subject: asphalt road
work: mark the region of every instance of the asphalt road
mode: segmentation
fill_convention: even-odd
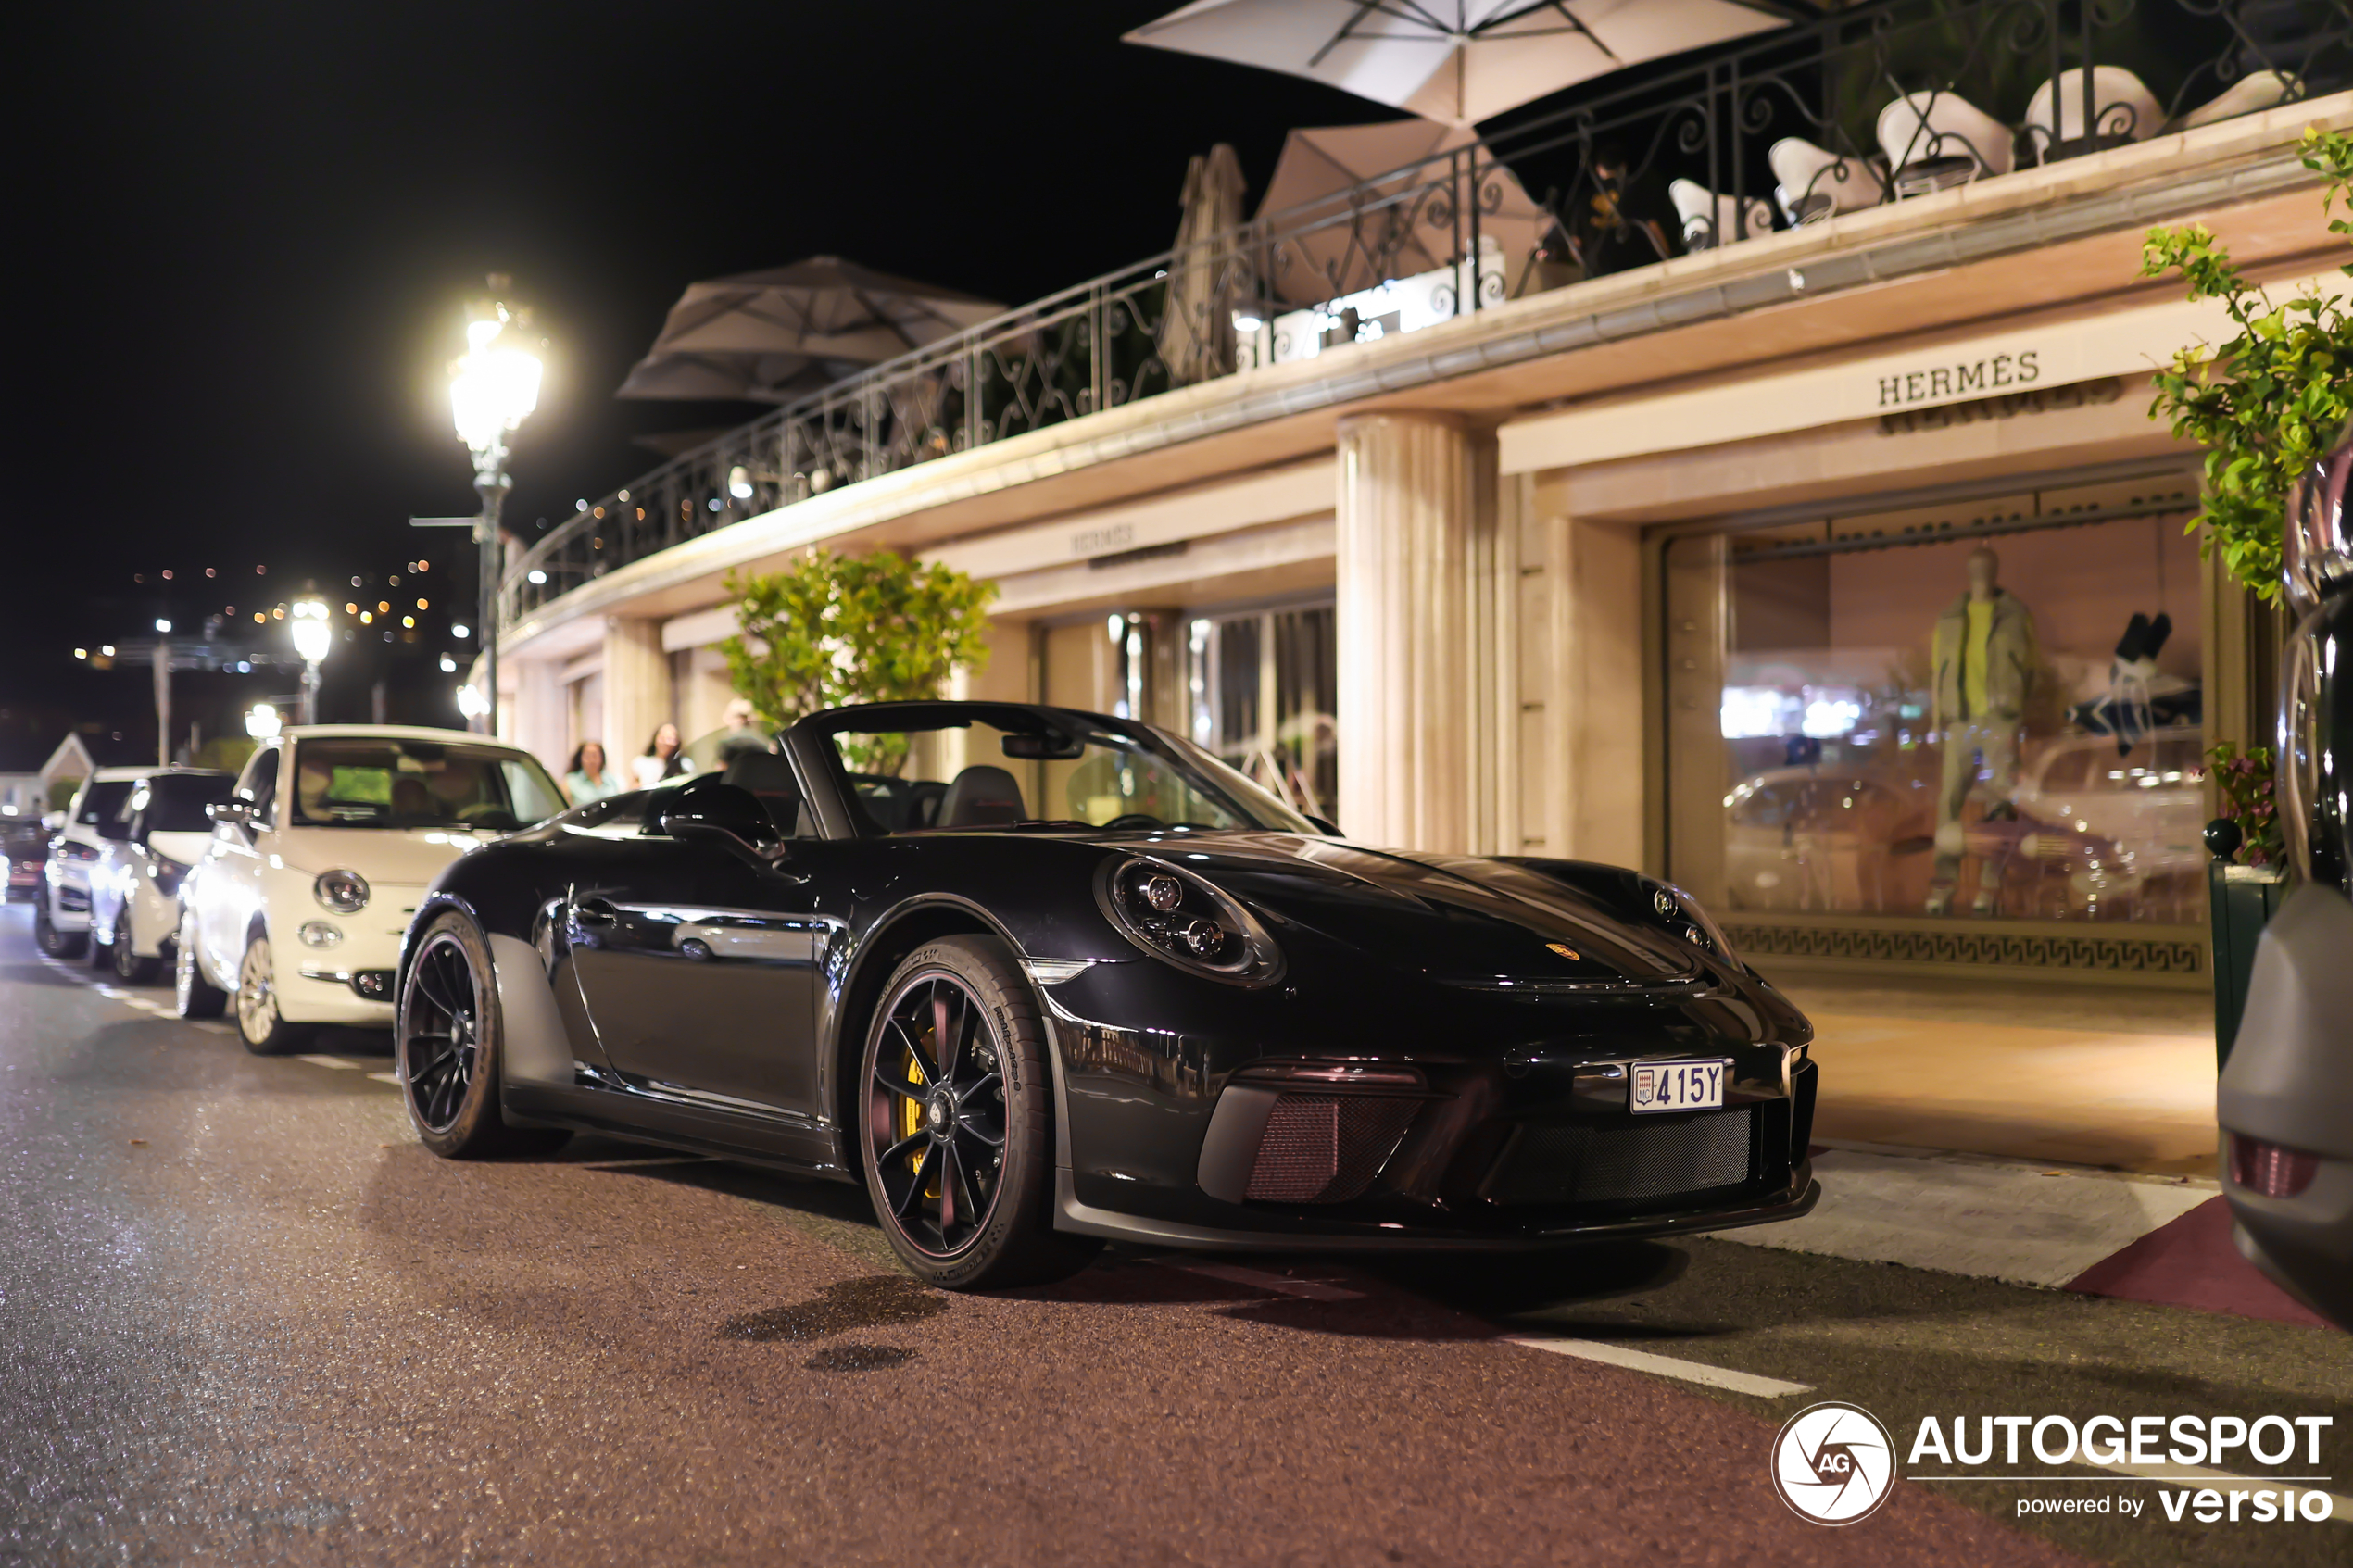
[[[1060,1287],[991,1297],[942,1297],[896,1273],[856,1191],[587,1138],[544,1160],[462,1165],[434,1160],[408,1133],[381,1037],[321,1039],[315,1059],[255,1060],[226,1029],[171,1019],[167,990],[114,993],[34,955],[22,905],[0,918],[0,1562],[1099,1563],[1205,1564],[1822,1563],[2342,1562],[2353,1557],[2353,1524],[2234,1532],[2095,1521],[2013,1523],[2012,1494],[1905,1482],[1870,1520],[1829,1530],[1791,1514],[1768,1486],[1767,1450],[1779,1423],[1813,1398],[1856,1399],[1902,1431],[1919,1411],[2205,1408],[2353,1412],[2345,1337],[1710,1242],[1612,1250],[1535,1273],[1209,1263],[1119,1252]],[[1579,1336],[1808,1385],[1815,1394],[1762,1399],[1516,1345],[1509,1336]]]

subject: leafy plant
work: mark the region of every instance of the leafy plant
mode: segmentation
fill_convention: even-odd
[[[2193,300],[2220,299],[2239,332],[2216,349],[2200,343],[2175,351],[2171,369],[2158,372],[2151,418],[2171,418],[2173,433],[2207,447],[2202,509],[2188,527],[2205,531],[2205,550],[2219,550],[2230,575],[2269,601],[2280,596],[2282,526],[2288,490],[2309,465],[2331,450],[2353,412],[2353,320],[2342,300],[2313,292],[2274,306],[2264,288],[2249,285],[2206,225],[2150,230],[2145,245],[2143,277],[2179,271]],[[2353,220],[2332,216],[2340,201],[2353,213],[2353,137],[2313,126],[2299,143],[2302,163],[2327,180],[2322,210],[2330,232],[2353,242]],[[2353,278],[2353,264],[2339,270]]]
[[[2253,746],[2241,753],[2234,744],[2224,742],[2208,750],[2206,772],[2215,780],[2221,801],[2221,816],[2237,824],[2242,835],[2240,852],[2247,864],[2260,866],[2278,862],[2284,850],[2276,810],[2274,754],[2270,747]]]
[[[720,644],[735,691],[751,702],[761,720],[779,729],[812,712],[849,703],[934,698],[953,671],[985,667],[987,608],[997,588],[938,563],[921,563],[887,549],[851,557],[820,547],[779,573],[727,575],[725,588],[736,598],[739,633]],[[894,774],[904,760],[904,739],[843,736],[844,757],[864,771]]]

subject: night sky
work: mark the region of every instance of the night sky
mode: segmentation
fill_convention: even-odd
[[[1380,106],[1288,78],[1118,43],[1177,0],[862,4],[767,3],[269,5],[176,2],[27,7],[11,15],[12,472],[3,580],[16,588],[0,632],[0,739],[88,720],[152,731],[145,671],[92,672],[71,649],[130,637],[167,614],[183,630],[233,603],[243,622],[314,581],[347,598],[356,573],[374,598],[418,556],[449,558],[404,587],[434,600],[422,647],[331,659],[325,718],[366,719],[368,682],[389,671],[395,720],[456,721],[431,656],[451,646],[443,605],[471,602],[459,531],[411,531],[408,517],[471,512],[470,465],[447,421],[446,365],[461,348],[462,307],[493,270],[509,273],[551,345],[542,406],[520,435],[508,521],[523,533],[660,462],[630,436],[742,420],[754,408],[615,402],[611,394],[688,281],[827,254],[1014,304],[1151,253],[1173,240],[1185,160],[1220,139],[1236,144],[1256,196],[1289,127],[1392,119]],[[180,711],[228,718],[285,680],[187,680]]]

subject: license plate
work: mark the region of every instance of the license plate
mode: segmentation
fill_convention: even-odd
[[[1729,1063],[1726,1058],[1639,1063],[1634,1066],[1629,1108],[1635,1112],[1680,1111],[1720,1108],[1723,1104],[1724,1078]]]

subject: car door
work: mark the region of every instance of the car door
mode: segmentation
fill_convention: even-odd
[[[98,842],[98,858],[91,866],[89,879],[92,932],[110,942],[130,886],[139,872],[139,859],[134,834],[137,811],[144,805],[148,781],[140,779],[128,781],[128,787],[110,809],[104,810],[94,825]]]
[[[232,981],[238,973],[251,916],[259,904],[264,862],[261,840],[274,816],[281,750],[272,745],[264,746],[249,761],[233,797],[249,808],[252,819],[245,824],[222,823],[218,830],[214,861],[207,872],[196,910],[199,934],[215,980]]]
[[[605,1057],[623,1074],[642,1085],[766,1114],[813,1123],[818,1111],[814,1040],[823,958],[832,924],[816,914],[812,880],[789,859],[777,871],[760,870],[720,849],[651,835],[642,840],[625,878],[572,889],[564,912],[574,975]],[[799,857],[818,847],[802,841],[794,847]]]

